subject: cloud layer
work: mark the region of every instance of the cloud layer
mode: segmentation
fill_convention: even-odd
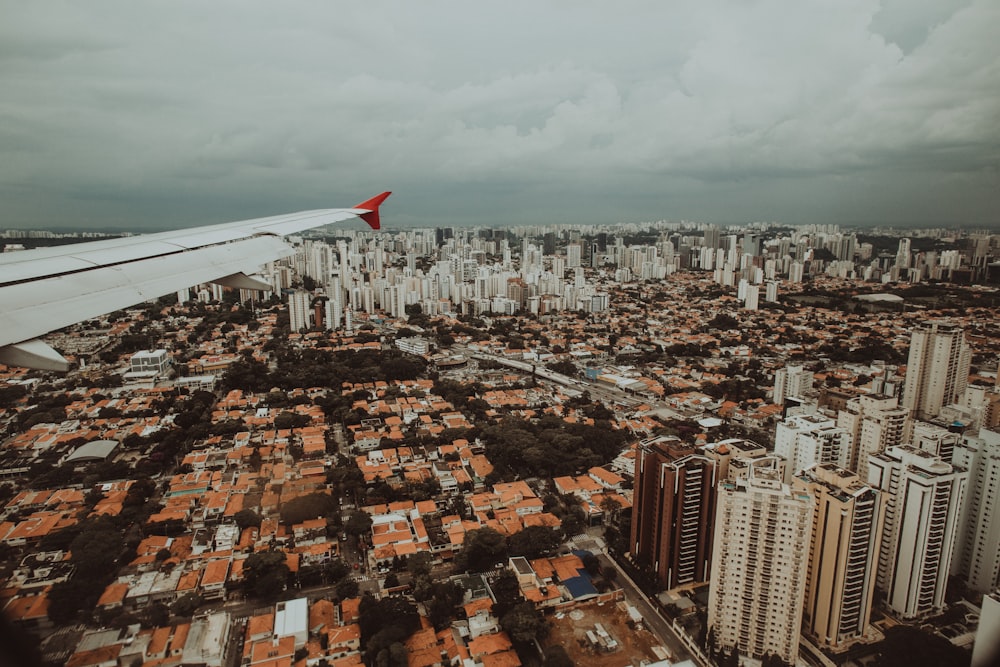
[[[1000,5],[990,0],[936,3],[921,9],[899,0],[642,3],[515,2],[489,8],[457,2],[402,3],[115,2],[1,3],[0,50],[0,227],[63,225],[158,227],[193,224],[319,207],[351,205],[384,188],[397,193],[387,206],[387,221],[418,225],[529,222],[609,222],[653,219],[983,225],[1000,223]]]

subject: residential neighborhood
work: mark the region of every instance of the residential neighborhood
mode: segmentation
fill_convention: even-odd
[[[808,481],[799,496],[818,497],[833,464],[860,489],[881,461],[912,445],[940,469],[974,469],[1000,426],[997,236],[924,237],[927,248],[900,260],[842,231],[806,229],[689,229],[652,226],[611,230],[435,230],[300,241],[297,256],[269,267],[272,293],[207,285],[61,331],[51,339],[76,365],[65,375],[0,366],[0,501],[4,616],[25,634],[25,649],[43,664],[247,667],[379,665],[490,667],[579,664],[724,664],[735,656],[793,665],[802,652],[841,666],[881,651],[896,627],[945,617],[962,633],[930,636],[967,655],[988,589],[970,574],[979,527],[973,507],[953,522],[954,578],[919,609],[895,608],[889,581],[886,601],[863,608],[860,628],[832,639],[801,620],[799,628],[759,651],[721,633],[730,623],[710,596],[713,552],[749,558],[712,529],[734,519],[740,495],[758,484],[778,495]],[[966,377],[934,406],[903,411],[895,439],[871,440],[882,414],[911,407],[914,336],[939,319],[929,336],[959,335],[955,356]],[[757,303],[747,289],[781,282],[780,291]],[[858,297],[891,292],[897,299],[870,301]],[[812,539],[806,522],[796,540]]]

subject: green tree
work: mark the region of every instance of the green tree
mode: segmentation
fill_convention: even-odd
[[[509,611],[524,601],[517,578],[512,571],[506,569],[488,583],[495,601],[493,608],[494,614],[501,618]]]
[[[371,516],[362,510],[353,510],[350,514],[347,520],[344,524],[344,529],[345,533],[358,537],[366,535],[370,532],[372,523]]]
[[[378,599],[366,594],[359,605],[359,617],[358,621],[361,632],[361,643],[365,651],[366,663],[374,664],[383,651],[388,651],[394,643],[402,643],[420,628],[420,618],[415,606],[405,598],[394,596]],[[381,659],[387,664],[394,664],[386,661],[391,657],[388,652]]]
[[[406,566],[407,570],[414,576],[425,575],[429,575],[431,571],[432,556],[426,552],[419,552],[412,555],[407,559]]]
[[[251,526],[259,527],[261,523],[261,518],[256,512],[251,509],[243,509],[235,513],[234,518],[236,525],[241,531]]]
[[[549,630],[548,622],[540,612],[529,602],[524,602],[515,606],[500,618],[501,625],[515,643],[528,643],[546,638]]]
[[[171,607],[171,611],[175,616],[184,617],[190,617],[204,601],[198,593],[187,593],[174,602]]]
[[[505,561],[508,556],[506,540],[502,534],[491,528],[485,527],[480,529],[470,531],[466,533],[462,549],[456,557],[455,562],[459,569],[469,571],[482,572],[488,570]]]
[[[336,596],[342,600],[357,597],[359,590],[359,583],[353,580],[345,578],[338,582],[335,588]]]
[[[562,543],[562,530],[541,526],[529,526],[508,538],[510,556],[523,556],[530,560],[551,555],[557,552]]]
[[[244,585],[246,590],[260,597],[267,598],[273,598],[282,592],[286,587],[289,571],[286,560],[286,554],[280,550],[271,550],[252,554],[246,559],[244,567]]]
[[[308,520],[325,516],[337,510],[338,501],[328,492],[316,492],[295,498],[287,502],[281,507],[280,514],[283,523],[290,525],[301,523]]]

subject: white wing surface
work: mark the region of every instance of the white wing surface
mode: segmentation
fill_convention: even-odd
[[[380,227],[378,206],[391,194],[386,192],[348,209],[323,209],[154,234],[0,254],[0,363],[52,370],[66,370],[69,362],[37,338],[51,331],[201,283],[216,282],[229,285],[260,288],[267,286],[249,277],[265,263],[293,254],[293,249],[280,237],[359,216],[375,230]]]

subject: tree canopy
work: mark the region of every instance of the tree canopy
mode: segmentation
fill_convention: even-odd
[[[505,537],[497,531],[487,526],[481,529],[468,531],[465,535],[462,549],[456,556],[455,565],[463,570],[481,572],[494,568],[498,562],[502,562],[507,559],[508,551]]]
[[[301,523],[307,520],[323,517],[338,509],[338,500],[326,492],[316,492],[295,498],[283,504],[280,511],[280,515],[283,523],[291,525]]]
[[[556,417],[547,416],[535,423],[512,417],[506,418],[499,423],[483,430],[482,438],[486,443],[488,457],[503,478],[545,476],[575,475],[591,467],[607,464],[619,453],[625,441],[625,434],[615,430],[605,421],[596,421],[594,425],[579,423],[568,423]]]

